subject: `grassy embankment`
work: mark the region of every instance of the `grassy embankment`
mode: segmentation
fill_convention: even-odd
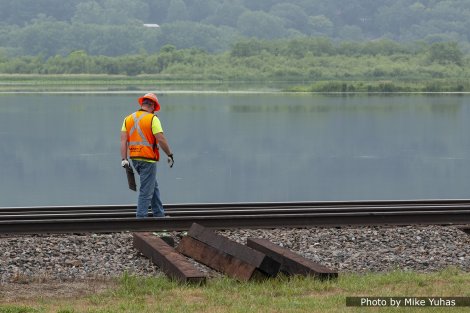
[[[423,274],[400,271],[382,274],[344,274],[337,280],[323,282],[315,279],[298,277],[292,278],[283,277],[264,281],[244,283],[225,278],[213,279],[203,286],[192,286],[180,285],[163,277],[151,278],[140,278],[125,276],[113,287],[102,293],[73,297],[44,297],[39,294],[33,298],[5,301],[0,293],[0,312],[23,313],[59,312],[63,313],[84,312],[140,312],[203,312],[207,313],[220,312],[369,312],[447,312],[449,308],[413,308],[409,307],[395,308],[368,308],[346,307],[345,298],[351,296],[382,297],[470,297],[470,274],[453,269],[448,269],[437,273]],[[451,308],[451,312],[468,312],[469,307]]]
[[[470,81],[438,79],[422,81],[412,81],[386,80],[370,81],[364,80],[352,81],[331,80],[310,82],[284,81],[235,81],[213,80],[184,79],[178,76],[161,75],[157,76],[147,75],[132,76],[120,75],[98,75],[82,74],[74,75],[70,74],[58,75],[38,75],[0,74],[0,92],[66,92],[95,91],[99,92],[114,91],[167,91],[176,90],[199,91],[225,91],[250,90],[296,92],[331,93],[380,93],[407,92],[411,93],[432,92],[470,92]]]
[[[192,89],[194,85],[200,85],[209,84],[213,83],[209,81],[202,84],[198,82],[190,80],[181,80],[177,81],[165,79],[165,76],[157,78],[149,76],[137,76],[94,74],[63,74],[51,75],[29,74],[0,74],[0,92],[37,92],[50,91],[54,92],[67,91],[128,91],[172,89]]]

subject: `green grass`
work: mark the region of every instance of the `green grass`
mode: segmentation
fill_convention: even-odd
[[[456,80],[434,79],[435,80],[411,81],[400,81],[396,80],[378,81],[320,81],[310,85],[300,85],[286,88],[286,91],[297,92],[311,92],[326,93],[330,92],[335,93],[352,93],[356,92],[365,93],[388,93],[405,92],[418,93],[441,92],[470,92],[470,85],[467,81],[461,80]]]
[[[128,76],[124,75],[84,74],[42,75],[36,74],[0,74],[0,92],[7,92],[82,91],[133,91],[154,90],[165,91],[178,90],[201,91],[255,90],[295,92],[332,93],[352,93],[356,92],[365,93],[414,92],[470,92],[470,83],[465,79],[445,79],[439,78],[421,80],[417,79],[401,80],[394,79],[386,80],[321,80],[313,82],[305,81],[276,81],[262,80],[258,81],[216,80],[211,80],[189,75],[148,75]]]
[[[459,296],[470,297],[470,274],[452,268],[436,273],[426,274],[400,271],[378,274],[342,274],[337,280],[323,281],[306,277],[280,277],[263,281],[241,282],[226,278],[210,279],[205,286],[182,285],[163,277],[149,278],[135,277],[126,275],[119,280],[118,285],[102,293],[73,298],[43,298],[39,294],[37,298],[11,303],[4,303],[0,296],[0,313],[16,313],[23,312],[27,313],[58,312],[64,313],[89,312],[140,312],[202,312],[206,313],[227,312],[367,312],[445,312],[448,308],[368,308],[346,307],[345,298],[349,296],[388,297],[420,297]],[[467,312],[469,307],[452,308],[452,312]]]
[[[274,89],[280,89],[283,83],[271,82],[255,82],[211,80],[185,75],[140,75],[136,76],[116,75],[94,74],[64,74],[50,75],[28,74],[0,74],[0,92],[29,92],[92,91],[127,91],[160,90],[166,91],[177,90],[188,90],[192,91],[209,90],[221,91],[254,89],[261,90],[268,88],[272,90],[270,85],[275,84]]]

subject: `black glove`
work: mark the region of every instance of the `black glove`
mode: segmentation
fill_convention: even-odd
[[[169,167],[172,168],[174,164],[174,161],[173,154],[169,154],[171,155],[168,155],[168,159],[167,159]]]

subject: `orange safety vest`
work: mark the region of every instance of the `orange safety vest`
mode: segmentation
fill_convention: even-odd
[[[152,131],[152,121],[155,115],[142,110],[140,110],[126,117],[125,124],[128,136],[128,145],[130,156],[130,158],[138,158],[159,161],[159,154],[158,143]]]

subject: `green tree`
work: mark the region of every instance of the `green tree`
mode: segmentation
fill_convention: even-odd
[[[420,10],[419,6],[413,6],[416,1],[411,2],[410,0],[398,0],[391,3],[386,3],[384,6],[380,7],[375,15],[376,23],[378,30],[383,33],[388,32],[393,34],[398,37],[402,31],[408,30],[411,26],[420,24],[425,15],[417,14]]]
[[[166,21],[170,22],[187,20],[189,19],[189,15],[187,7],[184,1],[182,0],[171,0],[168,9]]]
[[[151,23],[162,24],[165,20],[167,16],[168,8],[171,0],[167,0],[149,1],[147,0],[149,8],[148,17],[147,15],[147,20],[142,20],[147,23]]]
[[[173,23],[165,24],[161,26],[161,33],[158,39],[160,47],[166,44],[171,44],[175,46],[179,49],[188,48],[200,48],[210,52],[219,52],[227,49],[230,45],[237,37],[237,33],[232,29],[228,29],[224,27],[216,27],[212,25],[208,25],[187,21],[182,21]]]
[[[309,18],[302,8],[294,4],[288,3],[281,3],[275,5],[270,9],[269,13],[282,19],[286,28],[292,28],[304,31],[306,31],[308,23]]]
[[[339,30],[338,35],[341,39],[346,40],[359,41],[364,39],[364,36],[360,27],[352,25],[346,25]]]
[[[129,24],[127,25],[105,25],[101,26],[91,25],[91,30],[93,30],[89,33],[94,35],[86,39],[89,40],[87,52],[94,55],[100,55],[115,56],[139,53],[144,48],[146,48],[152,44],[151,37],[145,36],[148,34],[148,30],[140,24]],[[84,24],[84,28],[88,27]]]
[[[23,54],[34,55],[38,55],[42,54],[48,56],[56,54],[66,54],[70,53],[68,42],[71,40],[68,36],[71,27],[69,23],[55,21],[53,18],[42,16],[34,20],[32,24],[28,25],[15,34],[13,44],[20,47],[24,50]]]
[[[83,2],[77,5],[74,17],[72,19],[73,21],[78,23],[93,24],[104,24],[106,20],[103,17],[104,13],[101,5],[95,1],[89,1]]]
[[[138,19],[143,20],[147,20],[149,10],[149,6],[144,1],[140,0],[129,1],[125,0],[105,0],[100,3],[96,1],[88,1],[77,4],[75,14],[72,19],[73,22],[89,24],[125,24],[132,20]]]
[[[453,63],[462,66],[463,64],[463,54],[459,48],[456,42],[442,42],[438,43],[435,43],[430,46],[429,51],[429,55],[428,60],[431,62],[436,62],[440,64],[446,64]]]
[[[186,3],[190,18],[193,21],[202,21],[211,16],[215,14],[215,11],[218,4],[218,0],[186,0],[185,3]]]
[[[115,58],[99,55],[101,56],[98,56],[94,57],[95,62],[95,67],[97,70],[96,74],[97,73],[104,73],[112,75],[117,74],[119,74],[119,60]]]
[[[74,74],[83,73],[89,73],[91,68],[93,67],[91,63],[92,63],[92,59],[88,57],[86,52],[82,50],[77,50],[79,51],[74,51],[69,54],[65,59],[67,69],[65,73],[70,73]]]
[[[238,1],[225,0],[216,8],[215,12],[212,16],[208,17],[207,22],[217,25],[225,25],[233,27],[236,27],[239,16],[248,10]]]
[[[142,0],[135,0],[131,1],[125,0],[104,0],[103,7],[103,18],[106,19],[108,24],[127,24],[134,20],[138,20],[140,21],[148,19],[148,15],[149,9],[148,5]]]
[[[382,39],[382,40],[366,42],[362,44],[361,53],[369,55],[390,55],[404,53],[408,53],[412,52],[405,47],[394,41],[386,39]]]
[[[73,17],[76,5],[83,0],[67,0],[66,3],[62,0],[17,0],[13,1],[9,0],[0,0],[0,24],[4,23],[8,25],[16,25],[25,26],[40,14],[45,15],[59,21],[68,21]]]
[[[284,36],[286,31],[283,25],[282,19],[273,16],[267,13],[260,11],[255,11],[253,12],[246,12],[241,15],[238,20],[237,25],[238,29],[246,36],[250,37],[254,37],[264,39],[269,39],[280,38]]]
[[[330,36],[333,34],[334,26],[334,25],[330,19],[323,15],[316,15],[318,16],[313,16],[309,17],[308,24],[309,29],[305,33],[310,34],[316,36],[322,35],[326,36]]]
[[[246,40],[235,43],[231,49],[230,54],[233,57],[247,57],[256,55],[260,54],[262,50],[262,46],[260,42],[258,40],[252,39],[250,40]]]

